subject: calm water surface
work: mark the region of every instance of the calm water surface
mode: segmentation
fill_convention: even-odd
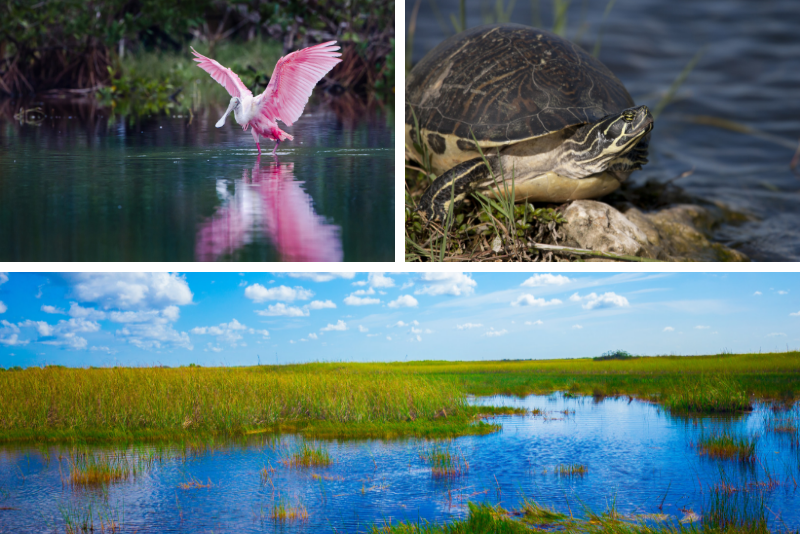
[[[327,468],[291,469],[280,463],[300,442],[290,435],[240,446],[225,446],[184,459],[163,460],[137,478],[102,488],[73,487],[66,481],[70,469],[57,448],[47,449],[5,447],[0,453],[0,532],[64,532],[66,515],[94,514],[96,525],[102,516],[122,523],[122,532],[367,532],[372,524],[405,520],[449,521],[466,516],[467,502],[490,502],[513,510],[526,496],[564,513],[582,514],[583,504],[599,514],[615,502],[619,512],[633,519],[660,512],[673,520],[683,520],[690,510],[700,514],[713,486],[722,482],[749,490],[737,496],[765,495],[770,525],[800,528],[800,508],[798,452],[786,439],[763,431],[765,408],[733,420],[702,418],[688,420],[671,418],[653,405],[622,399],[593,403],[591,399],[533,396],[520,400],[502,396],[478,401],[543,409],[546,415],[499,417],[503,431],[489,436],[456,438],[449,446],[469,463],[468,471],[455,478],[436,478],[420,455],[432,444],[419,440],[325,442],[334,464]],[[724,428],[759,435],[756,464],[746,468],[727,460],[718,461],[699,455],[693,444],[703,434]],[[278,523],[269,517],[277,502],[289,507],[303,506],[309,515],[305,521]],[[552,469],[562,463],[583,463],[589,470],[584,477],[557,476]],[[262,468],[274,468],[267,481],[261,481]],[[206,487],[181,486],[194,481]]]
[[[630,178],[637,184],[652,178],[664,182],[691,170],[692,174],[675,181],[691,194],[712,202],[721,202],[754,218],[741,225],[727,225],[717,229],[715,237],[759,261],[800,260],[800,164],[794,172],[789,167],[800,141],[800,5],[797,0],[674,0],[616,0],[606,21],[602,21],[608,1],[571,1],[567,14],[567,36],[591,52],[602,34],[599,59],[621,79],[637,103],[653,107],[699,50],[705,50],[696,65],[655,124],[650,145],[650,163]],[[452,33],[451,14],[458,16],[458,0],[421,0],[414,41],[414,62]],[[548,1],[514,2],[509,21],[552,28],[552,3]],[[496,20],[494,1],[468,1],[467,23],[470,27]],[[405,3],[407,25],[415,2],[409,1]],[[541,6],[538,18],[532,8],[535,4]]]
[[[262,139],[263,155],[259,158],[251,135],[229,119],[222,129],[213,128],[224,108],[213,105],[194,116],[174,116],[135,120],[111,119],[91,102],[68,104],[44,101],[45,120],[20,123],[12,118],[17,109],[6,103],[0,113],[0,261],[392,261],[394,252],[393,221],[394,206],[393,111],[373,109],[356,112],[310,105],[300,120],[287,130],[296,138],[282,144],[275,159],[271,156],[273,142]]]

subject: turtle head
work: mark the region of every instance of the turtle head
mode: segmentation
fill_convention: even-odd
[[[227,117],[231,112],[236,110],[240,106],[241,102],[238,97],[232,97],[230,101],[229,105],[226,111],[221,118],[215,125],[218,129],[223,126]]]
[[[572,137],[570,147],[575,164],[586,170],[589,175],[605,171],[613,161],[631,150],[652,130],[654,121],[652,115],[646,106],[640,106],[626,109],[619,113],[606,116],[597,122],[580,127]]]

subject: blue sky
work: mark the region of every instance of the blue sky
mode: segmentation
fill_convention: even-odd
[[[242,365],[328,361],[397,361],[426,359],[473,360],[512,358],[562,358],[595,356],[619,348],[637,354],[715,354],[725,350],[736,352],[780,351],[800,348],[800,273],[594,273],[590,274],[474,273],[44,273],[0,273],[0,366],[58,364],[70,366],[143,365]]]

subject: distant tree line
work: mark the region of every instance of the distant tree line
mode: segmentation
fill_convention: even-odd
[[[109,65],[129,53],[145,50],[182,50],[192,40],[206,43],[212,51],[215,45],[226,39],[246,41],[259,37],[272,39],[282,43],[286,52],[323,41],[335,39],[343,43],[343,59],[349,57],[351,68],[341,70],[346,90],[377,83],[393,72],[394,0],[248,0],[4,0],[0,5],[0,94],[18,96],[50,89],[94,88],[109,82]]]

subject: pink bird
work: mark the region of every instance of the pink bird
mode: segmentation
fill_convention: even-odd
[[[316,83],[340,61],[336,41],[331,41],[290,53],[278,61],[266,90],[255,98],[236,74],[231,70],[191,49],[200,68],[209,73],[214,80],[223,85],[232,97],[226,112],[216,124],[217,129],[222,127],[228,115],[233,110],[236,122],[246,131],[250,127],[260,155],[259,135],[277,141],[273,150],[274,156],[281,141],[294,138],[279,128],[276,122],[278,119],[290,127],[301,115]]]

